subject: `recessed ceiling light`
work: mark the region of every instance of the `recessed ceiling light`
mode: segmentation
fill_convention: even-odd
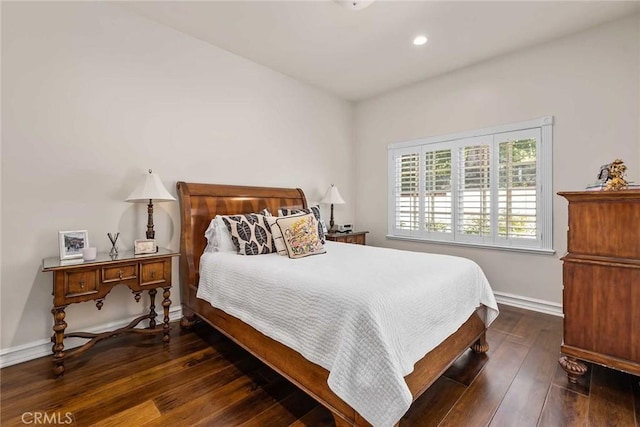
[[[374,0],[334,0],[335,2],[348,9],[353,10],[359,10],[363,9],[367,7],[372,4]]]
[[[417,46],[420,46],[426,44],[427,40],[428,40],[426,36],[422,35],[418,35],[420,36],[415,37],[413,41],[413,44]]]

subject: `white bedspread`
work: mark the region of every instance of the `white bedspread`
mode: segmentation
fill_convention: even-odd
[[[410,407],[412,396],[404,379],[413,369],[415,363],[460,327],[480,305],[486,306],[484,322],[487,326],[496,318],[498,311],[493,293],[483,272],[473,261],[462,258],[331,242],[326,243],[327,254],[296,259],[275,255],[243,256],[227,252],[205,253],[201,259],[201,276],[197,296],[302,354],[307,359],[329,370],[328,386],[374,426],[392,426]]]

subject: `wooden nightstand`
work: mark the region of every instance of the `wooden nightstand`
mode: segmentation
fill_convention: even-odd
[[[369,231],[353,231],[355,232],[343,233],[329,233],[325,234],[326,240],[345,243],[350,243],[355,244],[366,245],[366,235]]]
[[[62,377],[65,370],[64,364],[65,360],[82,353],[94,346],[98,341],[126,333],[149,334],[163,334],[163,341],[167,344],[170,340],[169,315],[172,268],[172,258],[180,254],[166,249],[159,249],[156,254],[134,255],[133,251],[121,251],[114,260],[106,253],[99,253],[94,261],[61,261],[57,258],[48,258],[43,260],[43,272],[53,272],[53,307],[51,311],[54,319],[53,334],[51,340],[54,344],[52,348],[55,377]],[[130,288],[136,301],[140,300],[142,292],[148,291],[150,298],[150,313],[139,317],[123,328],[98,334],[84,332],[66,333],[65,308],[70,304],[95,301],[98,309],[102,309],[104,297],[117,285],[124,285]],[[163,288],[163,299],[162,304],[164,317],[162,326],[156,327],[155,297],[157,292],[156,288]],[[63,340],[69,337],[85,338],[89,340],[82,346],[65,353]],[[135,329],[136,325],[145,319],[149,319],[149,329]]]

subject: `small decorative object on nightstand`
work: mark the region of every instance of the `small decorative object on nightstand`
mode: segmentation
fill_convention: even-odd
[[[112,247],[109,253],[110,257],[113,259],[117,258],[118,254],[118,250],[117,245],[116,243],[119,236],[119,232],[115,232],[117,233],[107,233],[109,239],[112,244]]]
[[[355,231],[347,233],[327,233],[325,236],[327,240],[336,242],[366,245],[366,235],[369,231]]]
[[[143,239],[139,240],[134,240],[134,255],[147,254],[151,254],[157,252],[157,247],[154,239]]]
[[[88,247],[89,247],[88,238],[88,230],[80,230],[78,231],[60,231],[59,236],[60,260],[69,260],[82,258],[82,249]]]
[[[169,344],[169,308],[171,304],[170,296],[172,269],[172,258],[180,254],[163,248],[156,253],[149,255],[134,255],[133,251],[121,251],[116,261],[107,253],[99,253],[94,260],[82,262],[74,265],[67,265],[56,257],[43,260],[43,272],[53,272],[53,307],[51,311],[54,319],[52,342],[54,373],[56,377],[62,377],[65,370],[65,360],[88,350],[101,340],[126,333],[147,334],[163,334],[163,342]],[[150,302],[149,313],[135,319],[125,327],[97,334],[84,332],[66,333],[65,310],[69,304],[94,301],[99,311],[103,306],[105,298],[116,285],[125,285],[132,291],[137,302],[141,299],[141,294],[145,291],[149,292]],[[162,289],[163,324],[156,327],[155,297],[158,288]],[[63,339],[71,337],[83,338],[89,340],[81,347],[65,352]],[[134,328],[143,320],[149,320],[149,327],[145,329]]]

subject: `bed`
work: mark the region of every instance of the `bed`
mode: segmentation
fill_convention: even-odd
[[[371,425],[356,410],[332,391],[328,384],[330,372],[318,364],[310,362],[298,352],[260,332],[255,328],[222,310],[214,307],[206,301],[197,297],[200,274],[200,259],[207,245],[205,234],[211,220],[216,214],[225,215],[258,212],[267,207],[274,213],[280,208],[294,208],[307,207],[307,202],[302,189],[237,186],[178,182],[177,186],[180,201],[181,217],[181,246],[180,269],[181,297],[183,312],[182,327],[189,328],[198,317],[208,323],[278,372],[329,409],[334,418],[336,426],[364,426]],[[479,353],[487,352],[488,348],[485,336],[485,310],[481,306],[478,311],[471,314],[463,325],[414,364],[412,372],[403,378],[414,401],[468,348]]]

